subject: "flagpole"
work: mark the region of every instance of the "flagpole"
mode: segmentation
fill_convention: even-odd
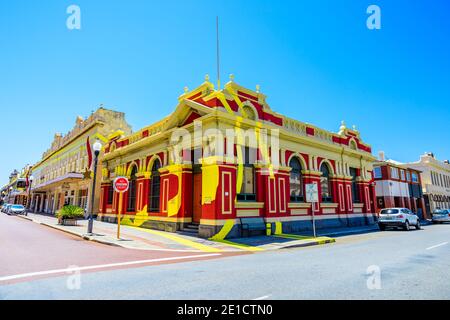
[[[217,54],[217,76],[218,86],[218,90],[220,90],[220,54],[219,35],[219,18],[220,17],[216,16],[216,36],[217,48],[216,46]]]

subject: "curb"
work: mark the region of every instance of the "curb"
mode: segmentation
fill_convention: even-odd
[[[377,232],[381,231],[380,230],[376,228],[372,229],[370,229],[362,231],[361,230],[357,231],[358,230],[351,231],[353,230],[338,232],[334,232],[321,234],[320,236],[333,237],[346,236],[348,235],[363,234]]]
[[[78,233],[68,230],[52,225],[46,223],[42,223],[38,222],[40,224],[47,227],[73,235],[83,239],[84,240],[95,242],[102,244],[107,245],[126,248],[117,244],[92,238],[86,235],[81,235]]]
[[[29,221],[33,222],[35,221],[31,218],[26,216],[18,215],[16,216],[22,219],[28,220]]]
[[[310,242],[298,244],[289,245],[281,248],[278,250],[282,249],[286,249],[303,247],[307,247],[327,244],[334,243],[337,241],[334,239],[330,239],[328,240],[322,240]]]

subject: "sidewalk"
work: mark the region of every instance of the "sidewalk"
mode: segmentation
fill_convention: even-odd
[[[87,240],[96,242],[108,245],[119,246],[124,248],[142,250],[192,252],[253,252],[319,245],[333,242],[336,240],[326,237],[322,237],[314,238],[309,236],[284,234],[271,236],[261,236],[228,240],[214,241],[177,233],[172,233],[129,226],[121,226],[121,240],[117,239],[117,225],[99,221],[94,221],[94,235],[87,235],[87,220],[82,220],[78,221],[78,226],[65,226],[59,225],[55,217],[39,214],[29,213],[28,216],[18,216],[21,218],[29,220],[47,227],[59,230]]]

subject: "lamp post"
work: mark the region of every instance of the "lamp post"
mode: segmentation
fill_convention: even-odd
[[[11,198],[13,190],[13,188],[11,185],[9,189],[8,199],[8,203],[11,202]]]
[[[25,211],[25,215],[27,215],[29,209],[30,210],[31,208],[31,189],[34,178],[33,175],[30,175],[28,179],[29,180],[28,195],[28,201],[27,205],[28,209],[27,207],[28,210]]]
[[[96,178],[97,172],[98,156],[99,156],[102,145],[98,139],[94,144],[93,146],[94,154],[94,159],[93,176],[93,180],[91,196],[90,209],[89,219],[88,226],[88,234],[92,234],[93,232],[93,215],[95,196]]]

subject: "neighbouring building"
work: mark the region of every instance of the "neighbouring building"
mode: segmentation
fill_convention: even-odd
[[[429,213],[437,209],[450,209],[450,164],[449,160],[441,161],[435,158],[434,153],[426,153],[420,157],[420,160],[416,162],[407,163],[408,166],[421,171],[422,181],[422,187],[426,206]]]
[[[107,142],[109,138],[131,133],[131,128],[126,122],[124,113],[113,111],[101,107],[87,118],[77,117],[74,128],[65,135],[56,133],[50,148],[44,153],[40,161],[32,167],[33,180],[31,186],[31,211],[53,214],[63,206],[69,204],[78,206],[86,209],[90,207],[92,184],[91,173],[88,166],[87,139],[92,144],[98,139],[103,143]],[[94,203],[94,212],[98,212],[98,195]],[[101,165],[98,170],[101,174]]]
[[[408,165],[391,160],[384,160],[384,152],[380,152],[379,160],[373,164],[374,168],[374,177],[376,185],[377,205],[378,209],[397,207],[407,208],[417,213],[420,218],[425,219],[430,217],[427,214],[421,184],[421,173],[419,170],[410,168]]]
[[[10,174],[8,183],[0,189],[1,199],[3,203],[14,204],[20,204],[26,206],[28,201],[27,176],[30,166],[25,166],[20,172],[15,170]]]
[[[363,142],[356,128],[348,129],[342,121],[339,133],[333,133],[274,112],[266,102],[266,96],[260,92],[259,87],[254,91],[236,84],[232,76],[223,89],[217,90],[208,77],[202,85],[190,92],[186,87],[174,112],[161,120],[128,136],[112,138],[106,145],[103,162],[99,219],[116,222],[121,201],[123,223],[166,231],[195,230],[202,237],[232,238],[240,235],[242,218],[264,218],[266,223],[270,223],[275,232],[293,232],[311,229],[313,213],[319,228],[373,224],[377,209],[372,164],[376,159],[371,152],[371,147]],[[121,200],[113,188],[113,179],[119,176],[126,176],[130,181],[130,187]],[[306,185],[316,184],[319,196],[316,203],[306,203]]]

